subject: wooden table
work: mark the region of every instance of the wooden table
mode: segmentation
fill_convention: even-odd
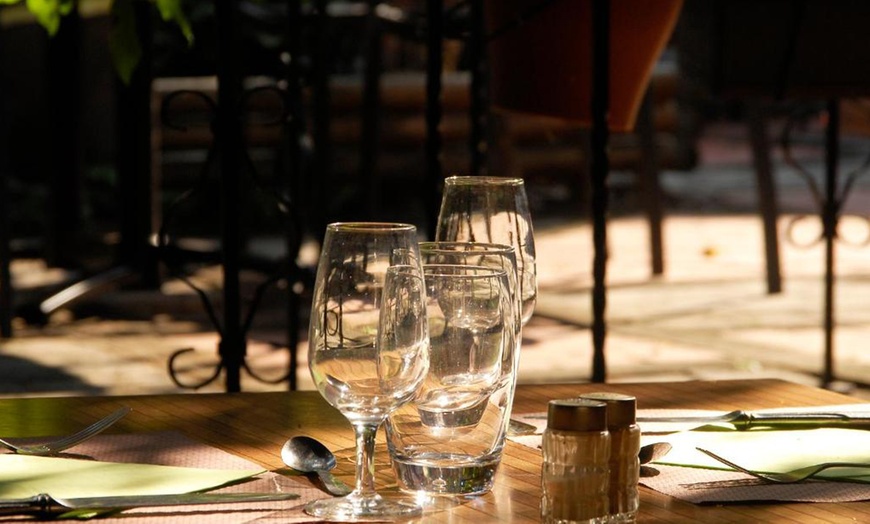
[[[279,451],[285,439],[296,434],[308,434],[320,439],[333,450],[347,450],[353,446],[352,430],[344,418],[325,403],[317,392],[289,392],[283,393],[196,394],[155,396],[0,399],[0,434],[7,436],[53,435],[74,430],[121,405],[131,406],[134,411],[109,431],[117,433],[175,430],[199,441],[249,459],[271,469],[282,468]],[[828,391],[776,380],[740,380],[732,381],[595,385],[591,384],[519,386],[514,413],[545,412],[547,400],[574,396],[582,392],[606,390],[636,395],[640,408],[752,409],[844,403],[856,403],[855,399]],[[870,522],[870,503],[834,504],[751,504],[720,506],[697,506],[642,488],[640,522]],[[424,522],[538,522],[539,518],[541,454],[536,450],[508,441],[494,491],[442,513],[427,516]],[[379,489],[395,484],[388,466],[385,447],[380,445],[377,456]],[[343,451],[337,473],[350,483],[354,479],[350,451]]]

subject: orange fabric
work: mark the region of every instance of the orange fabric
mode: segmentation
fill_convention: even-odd
[[[510,30],[488,43],[492,104],[506,109],[565,118],[583,123],[591,122],[590,98],[591,94],[592,49],[591,0],[560,0],[534,15],[522,26]],[[610,101],[609,127],[615,131],[630,131],[634,126],[636,116],[654,66],[670,37],[684,0],[611,0]],[[488,33],[493,33],[510,24],[519,15],[541,0],[489,0],[486,5]]]

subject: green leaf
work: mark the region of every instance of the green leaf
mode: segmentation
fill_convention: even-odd
[[[59,7],[59,11],[62,17],[63,16],[67,15],[72,12],[75,6],[75,0],[60,0]]]
[[[11,5],[22,2],[24,0],[0,0],[0,5]]]
[[[120,78],[125,84],[129,84],[133,74],[142,57],[142,51],[136,28],[135,11],[133,7],[133,0],[114,0],[111,8],[114,20],[109,32],[109,48],[113,64]]]
[[[59,29],[62,12],[62,5],[62,0],[26,0],[27,9],[36,17],[38,23],[43,26],[50,35],[55,35]]]
[[[189,45],[193,44],[194,37],[192,29],[190,24],[182,9],[182,0],[156,0],[156,6],[164,21],[174,21],[178,26],[182,33],[185,37]]]

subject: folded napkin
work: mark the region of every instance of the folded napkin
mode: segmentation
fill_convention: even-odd
[[[696,503],[768,501],[815,502],[847,502],[870,500],[870,469],[828,470],[819,474],[823,477],[836,478],[839,482],[823,482],[810,480],[795,484],[770,484],[761,482],[741,472],[737,472],[696,450],[697,446],[707,449],[753,471],[782,472],[822,462],[841,461],[870,463],[870,431],[838,428],[823,428],[804,430],[763,430],[736,431],[723,427],[709,426],[667,435],[643,436],[642,445],[664,440],[673,446],[672,450],[652,466],[659,472],[656,476],[641,478],[641,484],[674,497]]]
[[[204,472],[209,486],[220,486],[229,481],[231,485],[220,488],[217,492],[292,492],[300,495],[300,499],[285,501],[219,504],[203,506],[183,506],[138,508],[129,510],[117,516],[104,516],[99,519],[100,524],[151,524],[170,521],[174,524],[237,524],[259,522],[280,522],[284,524],[310,522],[315,519],[304,514],[302,508],[307,501],[326,496],[303,477],[290,477],[270,472],[256,474],[264,471],[260,466],[250,461],[188,438],[178,432],[157,432],[152,433],[100,435],[73,448],[76,456],[86,456],[99,464],[118,463],[135,466],[139,473],[145,470],[140,466],[158,467],[162,471],[183,471],[185,476],[192,473],[184,482],[183,491],[198,490],[188,481]],[[0,488],[7,489],[9,483],[0,479]],[[209,489],[205,482],[197,482],[201,489]],[[104,491],[101,487],[99,495],[118,494]],[[16,517],[10,517],[10,522],[22,522]],[[90,493],[94,485],[84,486]],[[1,496],[5,498],[11,492],[5,491]],[[137,494],[143,488],[137,483]],[[64,494],[55,490],[52,494]],[[234,483],[237,479],[245,482]]]
[[[661,464],[731,470],[731,468],[698,451],[697,447],[707,449],[749,470],[763,472],[783,472],[824,462],[852,462],[869,464],[867,468],[832,469],[821,472],[816,476],[826,478],[848,479],[853,481],[870,482],[870,431],[833,428],[822,428],[806,430],[759,430],[743,431],[719,430],[711,427],[684,432],[668,436],[646,437],[642,439],[644,444],[657,441],[666,441],[673,446],[672,450],[657,462]]]
[[[183,493],[211,489],[263,473],[264,469],[229,470],[180,467],[157,465],[125,463],[63,458],[2,454],[0,458],[0,498],[26,498],[45,492],[62,498],[103,496],[165,494]]]

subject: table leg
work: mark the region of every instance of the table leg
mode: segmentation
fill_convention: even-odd
[[[824,200],[821,211],[825,249],[824,302],[823,322],[824,330],[824,369],[822,381],[824,387],[829,387],[834,381],[834,343],[833,338],[835,326],[834,301],[835,278],[834,259],[835,255],[834,242],[836,238],[840,207],[841,203],[837,195],[838,179],[839,139],[839,104],[837,100],[829,100],[827,106],[828,120],[826,129],[825,154],[825,187]]]
[[[595,0],[592,5],[593,11],[593,65],[591,107],[592,112],[591,155],[592,204],[591,202],[594,253],[593,258],[592,327],[593,347],[592,382],[606,382],[605,340],[606,334],[606,275],[607,247],[606,226],[609,196],[607,185],[609,166],[607,147],[609,136],[607,117],[609,101],[610,4],[608,0]]]

